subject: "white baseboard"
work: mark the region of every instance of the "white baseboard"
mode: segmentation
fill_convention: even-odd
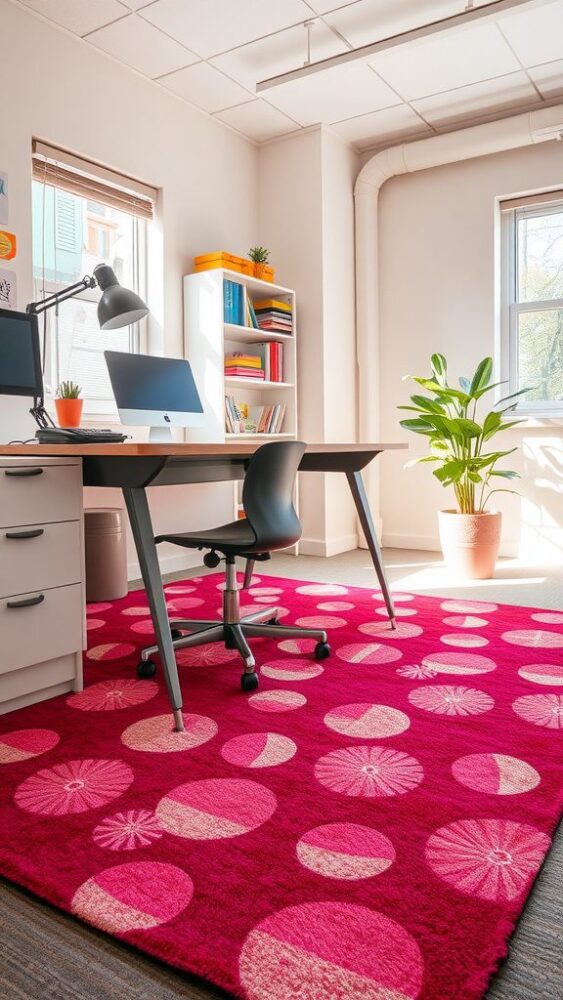
[[[408,549],[441,552],[441,547],[438,535],[426,535],[406,534],[388,533],[384,532],[382,539],[382,546],[391,548]],[[514,558],[519,556],[519,542],[508,539],[501,542],[499,553],[500,558]]]
[[[299,554],[326,557],[330,557],[348,551],[355,550],[358,546],[358,536],[354,534],[347,535],[328,539],[315,539],[302,537],[299,543]]]
[[[160,557],[159,561],[162,575],[166,574],[196,568],[202,565],[202,557],[199,552],[184,551],[178,554],[171,554]],[[127,569],[129,581],[141,579],[141,574],[140,567],[137,561],[129,561]]]

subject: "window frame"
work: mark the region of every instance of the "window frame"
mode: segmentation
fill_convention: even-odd
[[[517,299],[518,281],[518,222],[521,218],[563,213],[563,196],[558,191],[550,202],[543,194],[537,204],[518,204],[504,208],[500,201],[501,220],[500,257],[501,289],[500,333],[498,354],[500,377],[505,383],[497,393],[497,399],[517,391],[519,387],[518,368],[519,342],[519,319],[521,315],[530,312],[563,310],[563,298],[524,302]],[[529,418],[563,418],[563,400],[518,400],[512,413]]]

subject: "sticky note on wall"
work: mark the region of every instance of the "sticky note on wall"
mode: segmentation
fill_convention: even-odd
[[[4,230],[0,230],[0,259],[8,260],[13,259],[16,255],[16,247],[17,243],[15,234],[9,232]]]

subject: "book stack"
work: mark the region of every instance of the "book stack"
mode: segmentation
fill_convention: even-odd
[[[256,406],[250,406],[245,403],[237,403],[233,396],[226,395],[225,400],[225,424],[227,433],[244,434],[267,434],[272,435],[280,433],[285,416],[286,409],[285,405],[279,404]]]
[[[224,362],[224,374],[227,376],[238,377],[242,377],[251,379],[264,380],[266,376],[265,371],[263,357],[262,355],[253,355],[236,352],[236,353],[225,355]]]
[[[292,308],[289,303],[274,299],[263,299],[254,302],[254,309],[258,324],[261,329],[273,332],[282,333],[288,335],[292,335]]]
[[[244,325],[245,321],[245,300],[243,286],[238,283],[225,279],[223,285],[224,309],[224,322],[231,324]]]

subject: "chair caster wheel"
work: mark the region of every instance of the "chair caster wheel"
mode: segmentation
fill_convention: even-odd
[[[171,637],[173,641],[180,639],[182,636],[182,631],[178,629],[171,629]]]
[[[329,657],[331,652],[330,645],[326,642],[318,642],[314,650],[315,660],[322,660]]]
[[[278,618],[274,617],[268,620],[267,620],[265,624],[270,625],[277,625],[280,623],[279,622]]]
[[[241,677],[241,687],[243,691],[247,692],[252,691],[257,689],[259,684],[259,678],[257,672],[251,673],[243,673]]]
[[[150,679],[156,674],[157,668],[156,663],[150,659],[145,661],[142,660],[138,662],[136,672],[138,677],[142,679]]]

